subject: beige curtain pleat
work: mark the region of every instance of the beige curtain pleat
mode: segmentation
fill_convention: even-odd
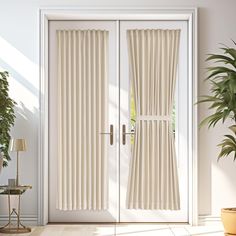
[[[107,97],[108,91],[107,64],[108,32],[100,30],[57,30],[58,70],[58,191],[57,208],[61,210],[104,210],[108,208],[108,190],[106,138],[98,133],[107,131],[108,103]]]
[[[127,208],[132,209],[146,209],[153,210],[157,209],[168,210],[176,210],[180,209],[179,189],[174,140],[171,118],[175,91],[175,84],[179,50],[180,30],[162,30],[127,30],[128,49],[131,81],[133,90],[136,110],[136,131],[130,167],[129,179],[127,191]]]

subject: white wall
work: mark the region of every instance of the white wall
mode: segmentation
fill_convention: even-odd
[[[39,31],[38,8],[48,6],[85,6],[94,7],[98,6],[123,7],[127,6],[164,7],[199,7],[199,94],[203,94],[208,93],[208,87],[203,82],[206,64],[204,61],[207,53],[218,52],[219,43],[232,44],[230,40],[231,38],[236,40],[236,32],[235,28],[236,16],[235,12],[236,6],[235,0],[133,0],[101,0],[97,1],[89,0],[84,1],[80,0],[8,0],[0,2],[0,66],[10,72],[12,76],[10,83],[10,91],[11,95],[18,103],[16,124],[12,132],[14,137],[25,137],[28,142],[28,151],[21,154],[21,182],[25,184],[32,184],[34,189],[26,193],[23,199],[22,213],[26,216],[31,216],[35,217],[37,214],[37,188],[38,136],[39,80],[38,68],[39,58]],[[235,165],[230,158],[217,163],[216,158],[219,150],[216,147],[226,130],[225,126],[219,125],[213,130],[208,130],[204,127],[199,134],[199,214],[215,215],[219,216],[221,207],[236,206],[236,187],[235,182],[236,176]],[[13,160],[0,176],[0,184],[6,183],[7,179],[14,176],[15,166],[15,157],[13,153]],[[202,105],[199,110],[199,118],[200,120],[209,113],[206,106]],[[3,210],[5,202],[2,196],[0,199],[0,215],[4,214]]]

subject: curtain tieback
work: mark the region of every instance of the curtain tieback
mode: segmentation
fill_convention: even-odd
[[[138,115],[136,118],[137,121],[142,120],[153,121],[157,120],[158,121],[171,121],[172,119],[172,117],[171,116],[163,115]]]

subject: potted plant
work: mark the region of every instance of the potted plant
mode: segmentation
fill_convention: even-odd
[[[215,63],[214,66],[207,68],[210,75],[205,79],[210,82],[210,86],[211,96],[203,96],[199,102],[204,102],[210,103],[209,110],[210,108],[213,112],[211,115],[207,117],[201,122],[200,126],[207,124],[209,128],[215,126],[219,122],[225,123],[226,120],[231,120],[232,124],[229,128],[229,134],[224,135],[224,139],[222,141],[218,146],[221,148],[220,152],[218,156],[218,160],[222,158],[227,156],[232,155],[235,162],[236,158],[236,49],[225,46],[220,49],[224,52],[221,54],[209,54],[207,61],[212,61]],[[221,216],[224,227],[226,233],[236,235],[236,208],[226,208],[221,210]],[[236,45],[234,41],[232,42]]]
[[[0,172],[2,168],[2,167],[7,166],[8,162],[11,159],[8,152],[9,142],[11,137],[10,136],[10,130],[11,128],[14,124],[15,116],[14,111],[14,107],[16,103],[13,99],[10,98],[8,93],[9,91],[9,87],[8,80],[9,76],[8,72],[5,71],[1,72],[0,70]]]

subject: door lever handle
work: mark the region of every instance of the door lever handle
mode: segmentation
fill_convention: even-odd
[[[125,145],[126,143],[126,135],[133,135],[136,133],[134,132],[126,132],[126,126],[124,123],[122,126],[122,144]]]
[[[113,145],[114,135],[114,128],[112,124],[110,126],[110,132],[101,132],[100,134],[106,135],[110,135],[110,145]]]

